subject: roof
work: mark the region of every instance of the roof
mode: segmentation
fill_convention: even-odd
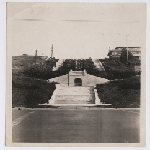
[[[122,48],[121,50],[112,49],[112,50],[109,51],[111,52],[122,52]]]
[[[123,49],[112,49],[112,50],[110,50],[109,52],[122,52]],[[128,51],[141,51],[141,50],[133,50],[133,49],[128,49]],[[131,47],[128,47],[128,48],[131,48]],[[134,48],[132,47],[132,48]],[[124,47],[125,48],[125,47]]]
[[[117,47],[114,49],[123,48],[128,48],[126,47]],[[142,48],[140,47],[127,47],[130,48]]]

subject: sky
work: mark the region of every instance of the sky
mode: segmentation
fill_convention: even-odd
[[[7,51],[11,52],[13,56],[21,55],[24,54],[35,55],[35,50],[37,49],[38,56],[39,55],[51,56],[51,48],[53,43],[53,56],[58,59],[77,58],[103,58],[107,57],[109,49],[113,49],[116,47],[136,47],[138,46],[145,50],[146,46],[145,44],[146,40],[146,5],[141,3],[129,3],[131,4],[116,3],[110,4],[112,3],[7,3]]]

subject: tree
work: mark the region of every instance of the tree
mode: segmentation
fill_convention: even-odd
[[[126,48],[123,48],[122,52],[120,57],[120,61],[121,63],[127,64],[128,62],[132,61],[134,59],[133,54],[130,51],[127,51],[127,49]],[[129,54],[127,55],[127,54]],[[127,57],[128,56],[128,57]]]

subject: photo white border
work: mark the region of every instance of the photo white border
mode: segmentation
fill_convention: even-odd
[[[0,104],[1,110],[1,116],[0,129],[0,133],[2,133],[0,137],[0,148],[4,149],[6,148],[5,145],[5,103],[6,85],[6,2],[8,1],[4,0],[1,0],[0,5],[0,33],[2,33],[0,36],[0,40],[2,44],[0,45],[1,49],[0,51],[1,61],[0,59],[2,67],[0,76],[2,81],[1,88],[0,86],[1,90],[2,96],[0,94],[1,100],[1,106]],[[117,3],[115,2],[134,3],[138,2],[141,3],[147,3],[147,8],[149,8],[150,4],[150,2],[142,0],[140,1],[136,0],[126,1],[122,0],[118,1],[111,0],[113,1],[107,1],[97,0],[91,1],[93,0],[85,1],[86,0],[78,1],[59,1],[55,0],[57,1],[42,1],[43,2],[92,2],[90,3],[97,2],[102,2]],[[148,11],[147,14],[148,19],[147,22],[147,55],[146,53],[147,59],[147,66],[146,64],[147,72],[147,79],[146,77],[147,88],[145,89],[149,89],[149,81],[148,77],[150,73],[148,72],[149,68],[149,64],[150,64],[148,56],[149,56],[149,52],[150,44],[148,41],[150,41],[149,35],[150,32],[148,28],[150,24],[149,18],[150,10],[148,9],[146,10]],[[149,96],[149,92],[147,90],[147,100],[146,104],[147,118],[147,127],[150,126],[149,120],[148,118],[150,102],[148,100]],[[150,148],[149,142],[148,141],[150,141],[149,128],[147,128],[147,143],[146,149],[149,148]],[[19,1],[15,1],[16,2],[42,2],[40,1],[31,1],[25,0],[27,1],[23,1],[17,0]],[[41,147],[44,144],[38,143],[37,146]],[[86,145],[84,144],[79,144],[80,147],[84,146]],[[121,147],[113,147],[116,149],[120,148]],[[31,149],[34,149],[36,147],[31,147]],[[32,144],[27,145],[27,144],[24,145],[29,146]],[[11,1],[11,0],[8,2],[14,2],[14,1]],[[115,143],[113,143],[112,146],[114,145],[115,146]],[[20,144],[20,146],[23,146],[23,144]],[[106,149],[111,149],[109,148],[103,148]],[[87,144],[86,144],[87,147],[89,145]],[[131,148],[134,149],[138,149],[136,148]],[[58,144],[54,144],[54,146],[56,145]],[[67,144],[68,146],[70,145],[68,144]],[[15,148],[14,146],[15,150],[17,147]],[[65,149],[67,148],[65,147],[64,147]],[[70,148],[73,149],[73,148],[74,147]],[[127,148],[126,146],[125,150]],[[10,96],[12,95],[7,95]],[[130,142],[129,145],[130,147]],[[9,82],[8,84],[10,84]],[[2,147],[1,145],[2,143]]]

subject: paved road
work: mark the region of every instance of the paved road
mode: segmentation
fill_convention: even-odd
[[[13,142],[30,143],[139,143],[139,117],[140,109],[115,109],[95,108],[91,108],[63,109],[53,108],[51,109],[27,109],[21,110],[13,109],[12,114],[13,123],[12,132],[12,138]]]

